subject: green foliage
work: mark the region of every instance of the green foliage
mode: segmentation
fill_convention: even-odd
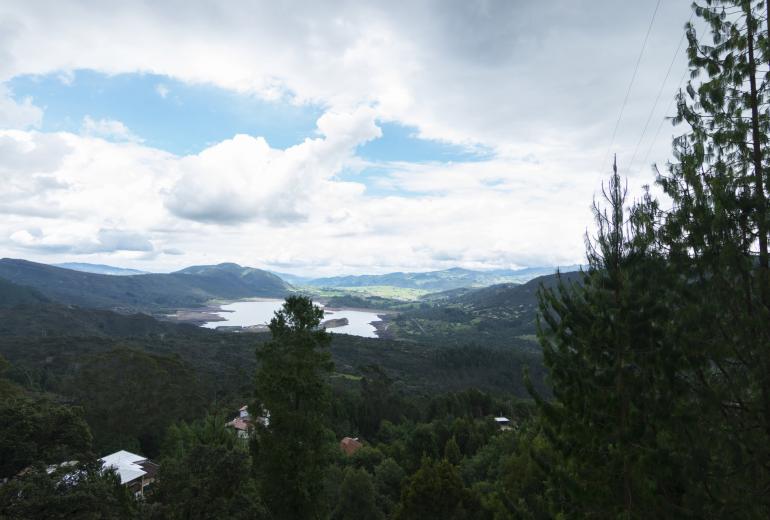
[[[464,485],[455,467],[446,460],[435,462],[426,456],[423,460],[419,470],[409,478],[403,489],[400,502],[393,518],[399,520],[423,520],[429,518],[438,518],[452,520],[479,518],[479,511],[481,507],[477,497],[468,489]]]
[[[376,503],[376,495],[372,477],[366,470],[349,467],[344,471],[344,478],[341,485],[339,500],[331,516],[332,520],[357,520],[362,518],[376,520],[386,518]]]
[[[101,452],[110,452],[122,449],[134,449],[153,455],[158,453],[164,430],[176,419],[194,417],[202,412],[202,397],[197,394],[194,375],[189,367],[175,358],[155,355],[128,349],[119,349],[114,351],[91,357],[84,361],[77,374],[68,384],[67,394],[73,396],[77,402],[84,403],[85,417],[94,434],[96,448]]]
[[[160,461],[159,483],[152,497],[152,502],[158,506],[152,511],[158,518],[179,519],[235,518],[267,518],[259,497],[256,482],[252,477],[250,456],[247,446],[224,427],[225,419],[219,416],[210,416],[191,425],[184,423],[172,425],[168,430],[163,448],[163,456]]]
[[[257,357],[261,364],[256,380],[256,399],[270,415],[269,427],[258,429],[254,455],[261,479],[262,496],[272,515],[279,518],[300,519],[313,517],[319,508],[323,470],[327,457],[324,411],[327,405],[329,392],[327,376],[334,368],[327,350],[332,337],[320,327],[324,312],[305,297],[291,296],[269,324],[272,339],[257,348]]]
[[[126,488],[120,484],[119,477],[113,472],[102,472],[99,463],[92,462],[57,468],[49,473],[43,465],[38,465],[23,476],[0,487],[0,518],[17,520],[35,518],[93,520],[108,518],[113,519],[127,519],[138,518],[137,506]]]
[[[91,434],[79,410],[65,406],[54,404],[44,399],[32,399],[21,396],[0,396],[0,478],[13,476],[25,468],[35,463],[54,464],[72,460],[83,460],[89,457],[91,450]]]

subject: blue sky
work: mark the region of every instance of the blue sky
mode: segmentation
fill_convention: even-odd
[[[228,261],[282,271],[318,275],[427,270],[455,267],[498,268],[582,263],[585,231],[592,225],[590,203],[609,171],[608,146],[625,165],[637,143],[652,151],[648,160],[637,157],[629,179],[630,188],[655,182],[648,163],[670,157],[670,128],[665,126],[658,139],[640,132],[652,111],[652,129],[663,119],[686,66],[681,52],[657,108],[653,103],[691,11],[687,2],[662,2],[613,143],[617,117],[657,0],[618,0],[531,2],[376,2],[278,2],[262,0],[240,3],[186,0],[183,14],[171,3],[9,0],[0,3],[0,176],[0,255],[49,262],[94,262],[148,270],[173,270],[190,265]]]
[[[77,70],[67,74],[25,75],[12,78],[8,84],[16,99],[30,98],[45,111],[41,130],[48,132],[63,131],[79,133],[85,117],[120,121],[146,145],[181,155],[195,154],[218,142],[238,134],[264,137],[272,147],[282,149],[301,143],[306,137],[316,137],[316,121],[324,112],[324,106],[309,104],[293,104],[288,99],[268,100],[206,84],[185,83],[167,76],[145,73],[109,75],[91,70]],[[383,136],[357,147],[359,158],[374,162],[402,161],[407,162],[459,162],[483,160],[491,155],[491,150],[480,147],[470,148],[441,141],[417,138],[418,129],[392,122],[378,122]]]

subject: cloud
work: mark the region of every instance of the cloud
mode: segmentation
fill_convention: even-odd
[[[43,110],[33,104],[32,98],[27,97],[19,101],[15,100],[7,86],[0,84],[0,129],[24,129],[32,127],[39,127],[43,118]]]
[[[11,242],[25,249],[54,253],[65,253],[79,255],[101,253],[112,253],[121,251],[138,252],[153,252],[154,248],[151,242],[144,236],[135,232],[113,229],[101,229],[93,236],[88,236],[57,233],[46,234],[38,228],[15,231],[10,237]]]
[[[140,142],[143,140],[131,132],[121,121],[109,119],[94,119],[89,116],[85,116],[82,123],[81,130],[84,135],[99,137],[116,141]]]
[[[190,83],[215,85],[241,94],[300,105],[310,103],[325,108],[315,135],[290,149],[276,149],[259,136],[236,135],[193,155],[177,156],[143,145],[119,121],[91,119],[81,135],[32,132],[44,114],[31,100],[15,100],[5,88],[0,93],[0,123],[23,131],[0,131],[0,210],[0,237],[16,236],[2,247],[42,256],[109,246],[98,230],[133,230],[153,245],[155,251],[120,251],[102,254],[146,255],[160,251],[185,251],[184,262],[237,261],[246,265],[296,267],[322,274],[357,271],[579,263],[583,258],[582,232],[591,224],[590,201],[608,169],[602,163],[653,7],[647,3],[617,0],[534,2],[425,0],[420,2],[384,3],[344,0],[328,3],[300,1],[290,10],[275,2],[250,2],[234,10],[205,0],[185,2],[185,17],[174,3],[109,3],[14,0],[0,3],[0,82],[22,74],[64,74],[82,68],[111,74],[152,72]],[[663,2],[612,151],[619,150],[623,173],[689,14],[687,2]],[[376,120],[414,127],[421,137],[489,149],[483,160],[471,163],[364,164],[355,155],[357,145],[380,136]],[[158,266],[178,267],[182,257],[168,253],[155,256]],[[667,158],[669,146],[663,136],[652,152],[655,159]],[[651,175],[633,170],[630,186],[652,181]],[[369,165],[383,173],[365,180],[355,174]],[[664,94],[673,93],[679,74],[673,74]],[[112,246],[132,242],[115,236]],[[654,115],[657,122],[663,114],[663,103]],[[132,247],[147,247],[139,236]]]
[[[162,83],[160,83],[155,86],[155,90],[160,97],[165,99],[168,95],[170,93],[170,89],[165,85]]]
[[[202,222],[232,224],[255,219],[262,219],[273,224],[286,224],[304,221],[315,208],[310,200],[322,193],[333,198],[364,189],[350,183],[332,182],[332,178],[351,160],[356,146],[382,135],[375,123],[375,113],[371,108],[361,107],[350,113],[326,112],[317,122],[319,138],[307,139],[302,143],[284,150],[273,149],[263,138],[239,135],[206,149],[198,155],[181,158],[179,165],[182,176],[170,191],[166,204],[170,211],[180,217]]]

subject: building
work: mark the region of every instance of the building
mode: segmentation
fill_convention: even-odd
[[[505,431],[506,430],[510,430],[511,428],[511,420],[505,417],[501,416],[499,417],[495,417],[494,420],[500,429],[501,430]]]
[[[151,492],[154,483],[156,479],[159,466],[151,460],[139,455],[123,450],[111,454],[99,459],[103,464],[104,469],[114,469],[119,476],[121,484],[126,486],[137,498],[142,498]]]
[[[244,405],[239,410],[239,414],[233,419],[224,424],[226,427],[233,428],[236,432],[238,437],[244,439],[248,439],[250,436],[254,427],[253,419],[248,410],[248,406]],[[269,412],[265,412],[264,416],[260,416],[256,418],[256,423],[258,423],[265,427],[269,426]]]
[[[363,444],[356,438],[344,437],[340,442],[340,448],[346,455],[350,456],[363,447]]]

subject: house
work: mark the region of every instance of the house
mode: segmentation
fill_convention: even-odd
[[[104,470],[110,468],[115,470],[119,477],[121,484],[127,487],[137,498],[142,498],[151,492],[152,486],[156,479],[159,466],[151,460],[139,455],[123,450],[122,450],[98,459],[103,463]]]
[[[511,420],[505,417],[501,416],[499,417],[495,417],[494,420],[497,425],[498,425],[499,429],[503,431],[510,430],[511,428]]]
[[[340,442],[340,448],[346,455],[350,456],[364,446],[357,438],[344,437]]]
[[[233,428],[236,432],[238,437],[244,439],[248,439],[250,436],[254,427],[254,422],[252,421],[252,417],[249,413],[247,404],[239,408],[238,416],[224,424],[226,427]],[[260,416],[256,418],[256,423],[258,423],[265,427],[269,426],[269,412],[265,412],[264,416]]]

